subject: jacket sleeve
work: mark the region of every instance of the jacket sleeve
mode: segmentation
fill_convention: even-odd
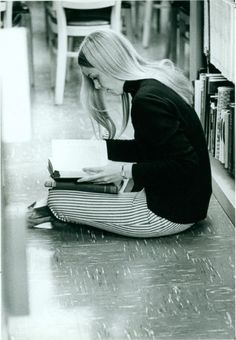
[[[188,183],[193,179],[198,167],[198,156],[180,125],[180,121],[174,104],[162,98],[158,98],[150,94],[144,97],[136,97],[133,103],[131,114],[135,132],[135,138],[138,148],[143,155],[146,155],[141,162],[133,165],[132,172],[134,183],[143,187],[151,187],[155,186],[163,189],[167,183],[176,186],[176,183]]]
[[[140,153],[139,148],[137,143],[134,139],[132,140],[116,140],[108,139],[107,141],[106,139],[108,155],[108,159],[115,161],[132,162],[137,162],[140,158]]]

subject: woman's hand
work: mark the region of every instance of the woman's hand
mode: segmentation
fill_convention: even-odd
[[[86,168],[82,169],[87,173],[87,175],[77,181],[78,183],[87,182],[91,182],[100,184],[104,184],[111,183],[119,181],[123,179],[122,169],[122,165],[113,163],[103,167],[98,167]],[[130,163],[129,168],[133,165],[131,164]],[[127,173],[126,177],[128,177],[128,170]]]

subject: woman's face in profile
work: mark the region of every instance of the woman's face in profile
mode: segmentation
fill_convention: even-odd
[[[124,81],[117,79],[106,74],[100,71],[95,68],[91,68],[82,66],[81,69],[84,75],[88,77],[93,81],[94,87],[98,90],[103,90],[114,95],[120,95],[123,93],[123,89]]]

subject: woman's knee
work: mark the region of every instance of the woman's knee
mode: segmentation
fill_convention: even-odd
[[[58,219],[59,219],[65,222],[67,221],[67,219],[63,212],[63,210],[61,209],[59,204],[52,201],[48,200],[48,206],[53,215]]]

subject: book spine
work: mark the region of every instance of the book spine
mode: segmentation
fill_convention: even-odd
[[[201,75],[200,73],[201,89],[201,104],[200,115],[200,119],[202,126],[204,130],[205,131],[206,131],[205,126],[205,122],[206,104],[206,91],[207,87],[206,82],[207,81],[206,74],[202,73]]]
[[[224,87],[224,86],[218,88],[218,96],[217,109],[216,128],[216,137],[215,158],[219,160],[222,159],[222,155],[220,150],[222,149],[221,143],[222,125],[222,110],[226,108],[229,105],[232,98],[233,97],[234,89],[233,87]]]
[[[210,106],[209,117],[209,121],[208,136],[208,149],[211,153],[212,151],[212,142],[213,126],[213,112],[212,105]]]
[[[220,136],[219,153],[219,160],[223,165],[225,162],[225,153],[224,155],[225,147],[225,116],[227,111],[226,109],[222,109],[220,115],[221,115],[220,122]]]
[[[220,142],[220,112],[218,108],[217,107],[216,114],[216,121],[215,138],[215,158],[218,159],[219,159]]]
[[[229,117],[230,111],[228,108],[226,111],[225,109],[224,120],[224,165],[227,170],[228,168],[228,164],[229,148],[228,144],[229,138]]]
[[[114,184],[108,184],[106,185],[102,184],[82,183],[57,181],[48,181],[46,182],[45,183],[45,187],[48,187],[52,189],[59,190],[73,190],[78,191],[93,192],[102,193],[117,194],[119,191],[119,187]]]
[[[228,149],[228,171],[230,175],[234,177],[235,175],[235,153],[234,155],[235,149],[234,145],[235,143],[235,129],[234,131],[235,112],[233,107],[231,107],[228,119],[229,121],[229,126]]]
[[[214,157],[215,139],[215,119],[216,111],[215,98],[213,102],[212,100],[210,103],[209,120],[209,132],[208,145],[208,149]]]
[[[216,128],[216,122],[217,108],[215,104],[214,104],[212,108],[213,120],[212,136],[212,147],[211,151],[214,158],[215,156],[215,140],[216,132],[215,134]]]

